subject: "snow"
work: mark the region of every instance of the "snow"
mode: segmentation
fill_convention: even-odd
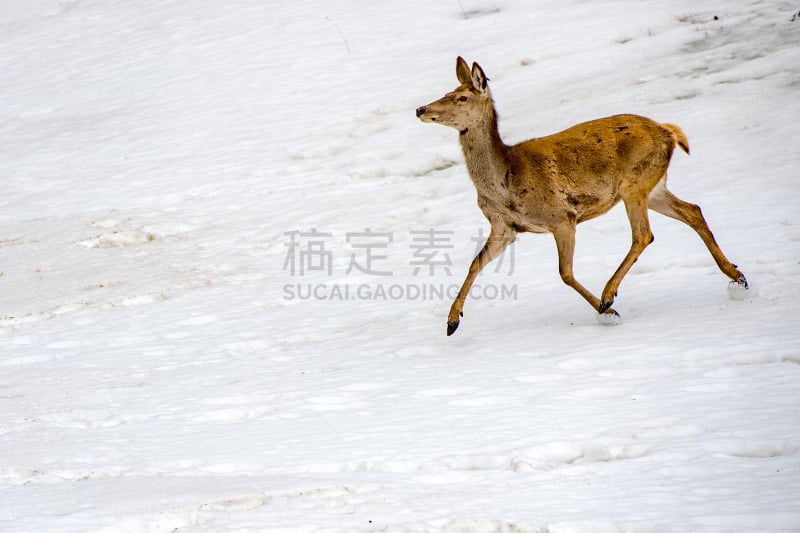
[[[171,3],[32,0],[0,4],[0,177],[0,531],[523,531],[528,532],[799,531],[800,521],[800,228],[797,221],[800,105],[800,19],[793,4],[781,1],[563,2],[534,5],[524,0],[384,3],[307,1],[272,7],[257,1]],[[478,209],[453,130],[418,122],[413,111],[455,87],[455,56],[480,62],[489,77],[507,143],[552,133],[575,123],[615,113],[636,113],[681,126],[689,138],[693,156],[674,155],[669,186],[679,196],[700,205],[721,247],[749,278],[751,290],[732,295],[703,244],[689,228],[653,213],[655,240],[624,280],[615,304],[623,323],[605,328],[586,304],[559,280],[553,238],[523,234],[504,261],[480,276],[455,336],[444,336],[450,300],[488,226]],[[597,294],[630,246],[625,212],[617,209],[578,228],[575,276]]]

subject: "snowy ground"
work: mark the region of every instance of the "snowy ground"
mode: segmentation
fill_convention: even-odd
[[[0,531],[532,531],[537,532],[800,531],[800,227],[797,223],[800,113],[800,14],[792,1],[695,2],[468,0],[441,2],[299,2],[271,8],[262,2],[34,1],[0,3],[0,360]],[[454,337],[444,336],[450,298],[429,292],[461,283],[481,232],[486,230],[452,130],[417,122],[413,111],[455,87],[454,64],[458,54],[481,63],[490,78],[506,142],[516,142],[603,115],[630,111],[680,125],[689,136],[693,155],[675,154],[669,182],[676,195],[700,204],[725,253],[745,272],[754,287],[743,301],[729,300],[725,280],[692,230],[653,214],[655,239],[621,286],[615,307],[624,317],[620,327],[601,327],[590,308],[559,280],[552,237],[523,235],[499,270],[487,269]],[[575,275],[597,294],[628,249],[629,229],[621,208],[579,227]],[[441,248],[425,248],[431,229]]]

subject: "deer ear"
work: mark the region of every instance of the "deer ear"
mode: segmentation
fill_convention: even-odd
[[[474,87],[482,92],[486,92],[488,85],[488,80],[484,72],[481,67],[477,63],[473,63],[471,73],[472,83]]]
[[[458,81],[462,84],[472,84],[472,76],[467,62],[463,58],[459,56],[456,61],[456,73]]]

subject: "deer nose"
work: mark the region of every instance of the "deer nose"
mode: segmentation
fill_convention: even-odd
[[[419,117],[420,117],[426,113],[426,107],[424,106],[422,106],[416,109],[416,116]]]

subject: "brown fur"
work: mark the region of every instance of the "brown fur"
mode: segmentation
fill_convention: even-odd
[[[484,247],[475,258],[448,315],[448,336],[457,328],[465,299],[478,272],[514,240],[518,232],[553,233],[559,256],[559,271],[562,279],[601,313],[617,315],[611,307],[620,282],[646,246],[653,240],[647,213],[648,208],[688,224],[701,236],[722,272],[743,287],[747,286],[744,276],[722,253],[697,206],[678,199],[666,189],[666,173],[675,145],[689,153],[688,141],[680,128],[635,115],[617,115],[579,124],[558,133],[509,146],[500,139],[496,114],[485,74],[477,62],[470,68],[460,56],[456,63],[456,73],[460,86],[440,99],[417,109],[417,116],[424,122],[435,122],[457,129],[468,171],[478,193],[478,205],[491,224],[491,233]],[[576,281],[572,273],[575,227],[579,223],[604,214],[622,199],[632,228],[632,246],[598,298]]]

